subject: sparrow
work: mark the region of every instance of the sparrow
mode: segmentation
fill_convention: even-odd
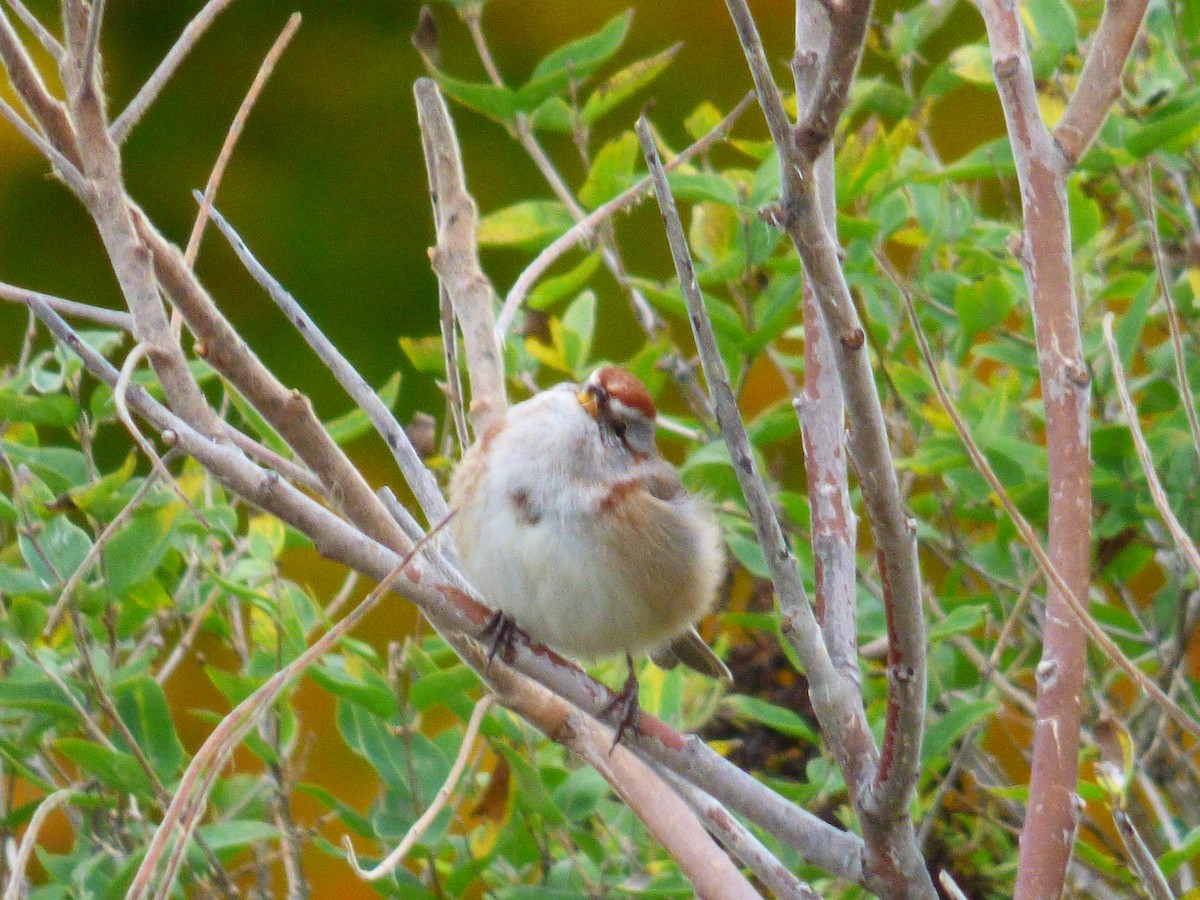
[[[511,640],[513,627],[565,656],[585,661],[625,654],[629,674],[621,691],[604,712],[622,711],[614,745],[628,727],[636,730],[638,684],[632,658],[643,653],[667,669],[681,662],[711,677],[733,680],[728,669],[699,636],[694,624],[711,609],[725,568],[721,531],[708,502],[684,488],[674,467],[660,456],[655,441],[656,407],[643,382],[625,370],[607,365],[594,371],[584,384],[562,383],[512,407],[469,448],[451,479],[451,529],[465,574],[497,611],[485,632],[493,639],[489,657]]]

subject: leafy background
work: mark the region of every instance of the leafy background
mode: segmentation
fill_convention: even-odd
[[[1014,836],[1002,826],[1021,794],[1025,720],[981,676],[971,639],[986,652],[1032,570],[934,401],[891,290],[871,256],[882,245],[911,275],[939,355],[956,363],[959,405],[1024,511],[1044,526],[1046,484],[1035,373],[1020,272],[1008,251],[1015,193],[1000,138],[1002,125],[974,12],[959,3],[940,30],[923,31],[936,7],[879,10],[837,175],[847,272],[869,319],[903,476],[922,529],[923,563],[941,607],[932,618],[931,717],[920,806],[946,800],[931,846],[979,896],[1005,896]],[[170,235],[183,242],[194,214],[190,190],[203,184],[234,110],[286,15],[299,7],[306,20],[252,116],[217,200],[252,248],[374,384],[402,370],[399,413],[443,412],[430,376],[416,372],[396,341],[436,332],[436,291],[424,253],[432,234],[410,86],[423,69],[407,38],[418,16],[416,3],[241,3],[226,12],[127,144],[129,187]],[[426,798],[441,781],[465,719],[470,678],[434,641],[409,645],[398,703],[384,655],[387,643],[413,631],[412,610],[392,602],[298,689],[273,726],[287,739],[301,722],[304,789],[294,795],[296,817],[306,822],[330,808],[338,819],[321,837],[396,838],[409,820],[414,782]],[[1151,153],[1164,166],[1194,169],[1196,15],[1178,33],[1166,7],[1154,7],[1148,48],[1135,65],[1126,104],[1072,185],[1076,264],[1082,280],[1089,359],[1096,359],[1099,313],[1110,307],[1123,314],[1118,333],[1176,506],[1196,533],[1198,475],[1172,384],[1143,232],[1120,179]],[[490,718],[488,772],[507,772],[446,835],[444,820],[421,851],[447,871],[448,889],[470,885],[484,856],[492,884],[542,879],[545,891],[629,877],[644,892],[686,893],[596,778],[500,715]],[[185,466],[181,480],[208,517],[243,538],[236,564],[201,581],[245,602],[256,653],[239,660],[218,617],[163,694],[135,667],[117,680],[116,700],[158,770],[174,774],[224,711],[302,643],[341,580],[293,535],[262,517],[246,517]],[[741,401],[804,560],[809,557],[795,417],[780,399],[800,346],[786,334],[769,366],[745,316],[784,331],[798,265],[754,219],[751,200],[769,196],[772,164],[755,111],[736,130],[743,148],[713,153],[714,168],[678,182],[728,358],[748,373]],[[790,797],[832,818],[843,814],[839,776],[814,749],[802,688],[775,649],[761,565],[719,446],[664,441],[690,482],[718,498],[739,571],[720,639],[740,645],[737,689],[706,736]],[[1133,655],[1164,632],[1189,581],[1162,553],[1126,434],[1111,412],[1111,376],[1097,363],[1097,567],[1106,595],[1134,602],[1097,605]],[[750,85],[722,3],[643,3],[612,70],[684,41],[665,76],[609,115],[592,138],[616,184],[633,164],[620,138],[646,97],[667,142],[682,148],[701,99],[728,111]],[[114,281],[87,219],[15,134],[0,128],[0,279],[76,299],[119,304]],[[184,548],[204,531],[170,492],[155,491],[82,600],[82,612],[122,640],[135,638],[180,575]],[[67,491],[90,527],[109,520],[141,481],[118,426],[100,432],[96,452],[110,478],[94,487],[77,459],[23,452],[41,480],[27,496],[65,570],[77,563],[90,537],[52,498]],[[282,379],[312,394],[324,418],[345,412],[345,401],[220,241],[209,235],[197,268],[223,308]],[[595,294],[550,307],[566,344],[513,350],[516,363],[546,383],[600,359],[628,360],[643,348],[621,293],[602,272],[588,281]],[[519,86],[554,47],[609,23],[625,5],[491,0],[483,22],[502,71]],[[130,96],[200,4],[111,4],[103,45],[114,108]],[[471,186],[484,214],[550,195],[522,150],[488,118],[454,107]],[[663,308],[675,302],[657,212],[645,208],[617,225],[627,264]],[[1094,25],[1099,4],[1029,3],[1041,70],[1077,69],[1076,20]],[[6,531],[2,575],[15,603],[7,637],[33,635],[43,598],[23,568],[53,583],[27,544]],[[224,819],[201,832],[217,853],[235,852],[265,834],[262,808],[231,814],[253,780],[231,776],[213,798]],[[686,726],[706,720],[718,702],[707,685],[649,675],[642,702]],[[948,799],[934,796],[964,734],[994,754],[1011,783],[990,792],[966,783]],[[77,735],[58,739],[56,750],[109,786],[144,792],[128,755],[106,756]],[[1185,218],[1163,187],[1168,248],[1179,275],[1176,299],[1194,329],[1196,262],[1187,256]],[[484,80],[465,31],[446,3],[436,5],[443,69],[461,79]],[[318,840],[305,854],[317,895],[372,896]],[[792,30],[790,2],[755,3],[769,53],[782,73]],[[1031,686],[1035,631],[1027,616],[998,662],[1014,685]],[[485,250],[483,266],[503,293],[538,241]],[[14,390],[51,395],[78,373],[63,356],[38,356],[35,381]],[[1098,827],[1081,847],[1092,865],[1120,879],[1109,835]],[[0,360],[15,360],[25,315],[0,306]],[[586,176],[568,138],[549,134],[545,143],[574,187]],[[390,464],[369,436],[352,448],[374,483],[390,478]],[[881,634],[881,613],[866,570],[861,605],[864,644]],[[238,753],[236,773],[258,773],[272,755],[267,741]],[[883,709],[879,661],[867,662],[867,706],[874,722]],[[34,721],[71,712],[35,693],[21,701]],[[1096,666],[1096,703],[1110,703],[1111,674]],[[66,861],[71,835],[61,826],[46,843]],[[5,446],[10,457],[36,441],[21,428]],[[1105,793],[1089,782],[1084,792],[1103,822]],[[914,105],[902,78],[904,56],[915,60]],[[126,594],[117,622],[105,623],[105,603]],[[666,409],[690,426],[685,407],[667,394]],[[396,895],[421,895],[407,883],[384,887]],[[46,653],[71,654],[62,635]],[[82,400],[103,412],[103,391]],[[30,5],[53,21],[50,2]]]

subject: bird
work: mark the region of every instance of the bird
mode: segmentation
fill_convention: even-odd
[[[588,662],[624,654],[629,671],[623,688],[602,712],[620,711],[614,747],[627,729],[638,730],[638,684],[633,657],[645,654],[665,669],[681,662],[711,677],[732,681],[729,670],[697,633],[695,623],[712,609],[725,568],[721,529],[707,500],[685,489],[675,468],[659,454],[655,439],[656,407],[648,390],[636,376],[616,366],[601,366],[582,384],[563,382],[509,408],[502,419],[488,427],[464,455],[450,480],[451,530],[464,573],[496,611],[485,632],[493,639],[488,660],[511,640],[514,628],[565,656]]]

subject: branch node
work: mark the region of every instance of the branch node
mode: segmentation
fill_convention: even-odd
[[[865,332],[860,326],[847,334],[842,335],[839,340],[844,350],[848,352],[854,352],[862,349],[865,343]]]

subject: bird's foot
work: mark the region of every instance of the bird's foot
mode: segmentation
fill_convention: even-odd
[[[628,674],[622,688],[602,710],[601,715],[605,717],[616,710],[620,714],[610,754],[620,742],[627,730],[635,734],[640,733],[640,725],[639,682],[633,664],[632,658],[627,654]]]
[[[493,613],[481,632],[481,638],[491,638],[488,643],[487,666],[489,671],[493,660],[498,653],[503,661],[509,662],[512,660],[515,650],[515,639],[518,634],[526,636],[524,632],[516,625],[514,621],[503,612],[499,610]]]

